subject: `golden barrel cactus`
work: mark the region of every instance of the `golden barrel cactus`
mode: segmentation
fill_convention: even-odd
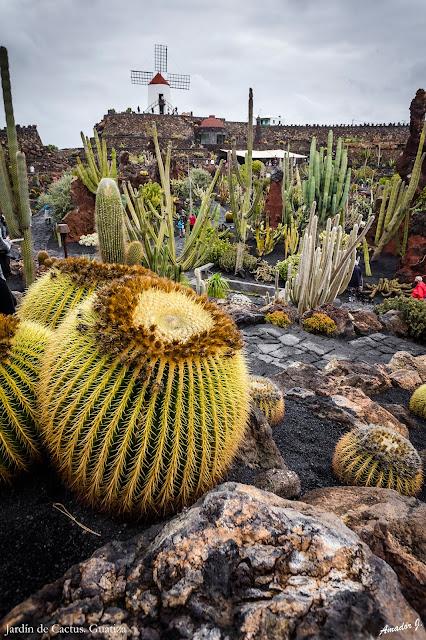
[[[68,312],[89,296],[96,290],[112,280],[128,275],[136,275],[151,274],[151,272],[139,266],[130,266],[118,264],[107,264],[82,258],[55,259],[49,258],[44,261],[43,266],[49,269],[46,273],[42,274],[29,288],[23,298],[18,311],[19,317],[24,320],[30,320],[38,322],[52,329],[56,328]]]
[[[165,513],[193,501],[220,479],[228,468],[243,436],[249,411],[249,378],[242,350],[242,340],[234,322],[214,305],[187,288],[164,279],[145,277],[125,277],[102,289],[68,315],[51,339],[44,362],[40,387],[41,421],[46,442],[62,475],[70,486],[89,504],[105,510],[119,512],[139,517],[148,512]]]
[[[283,419],[285,412],[285,403],[283,394],[279,387],[274,382],[268,378],[260,376],[250,376],[250,386],[251,396],[254,403],[263,413],[271,426],[278,423]]]
[[[411,496],[416,494],[420,491],[423,481],[422,463],[419,454],[409,441],[392,429],[379,426],[368,425],[356,428],[345,434],[337,443],[333,458],[333,469],[338,478],[349,485],[372,486],[394,489],[404,495]]]
[[[421,418],[426,419],[426,384],[423,384],[415,390],[410,399],[409,406],[410,411]]]
[[[42,358],[50,333],[46,328],[31,322],[21,322],[14,316],[5,316],[0,313],[0,480],[8,480],[19,472],[24,471],[40,456],[40,444],[35,424],[36,408],[36,387]]]

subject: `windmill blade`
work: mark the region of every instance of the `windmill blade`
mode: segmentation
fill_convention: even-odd
[[[167,46],[160,44],[155,44],[154,51],[155,70],[158,72],[163,73],[167,72]]]
[[[167,75],[167,79],[170,85],[170,87],[176,89],[189,90],[190,86],[190,75],[182,74],[177,74],[169,73]]]
[[[154,73],[153,72],[145,71],[131,70],[131,83],[133,84],[148,85],[152,79],[154,75]]]

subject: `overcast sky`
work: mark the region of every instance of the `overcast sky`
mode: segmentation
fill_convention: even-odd
[[[248,86],[254,88],[255,114],[280,116],[285,123],[381,122],[409,120],[408,105],[418,87],[426,88],[426,0],[149,0],[0,0],[0,44],[8,46],[16,120],[20,124],[37,124],[44,143],[63,147],[80,145],[80,129],[87,133],[109,108],[147,107],[147,87],[130,84],[130,69],[153,70],[154,43],[168,44],[169,72],[191,74],[191,91],[172,91],[172,101],[180,111],[192,111],[197,115],[213,114],[230,119],[246,119]],[[0,126],[4,126],[3,111],[0,107]]]

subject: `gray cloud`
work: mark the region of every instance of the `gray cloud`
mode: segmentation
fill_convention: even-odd
[[[410,101],[417,88],[426,85],[426,9],[424,0],[235,0],[159,0],[152,2],[129,0],[121,4],[111,0],[0,0],[0,42],[9,48],[16,120],[23,124],[38,124],[43,141],[61,146],[79,146],[79,130],[89,132],[110,106],[120,111],[128,106],[146,108],[147,88],[130,84],[130,68],[153,70],[153,47],[156,42],[169,44],[169,71],[192,74],[191,91],[172,91],[172,99],[181,111],[192,111],[199,116],[214,113],[230,119],[246,119],[247,87],[253,86],[255,94],[255,113],[280,116],[288,123],[322,123],[407,120]],[[1,111],[0,126],[5,125]]]

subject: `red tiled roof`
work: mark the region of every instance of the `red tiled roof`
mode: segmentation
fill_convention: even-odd
[[[209,117],[205,119],[201,122],[200,127],[211,128],[224,128],[224,123],[221,119],[217,118],[213,115],[209,115]]]
[[[163,77],[161,73],[158,72],[149,83],[151,85],[156,84],[160,84],[169,85],[168,81]]]

